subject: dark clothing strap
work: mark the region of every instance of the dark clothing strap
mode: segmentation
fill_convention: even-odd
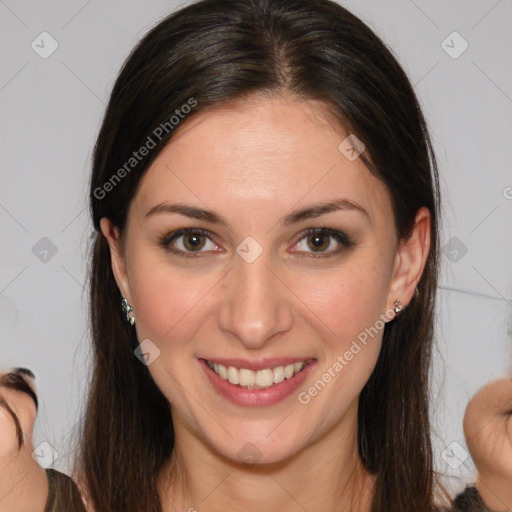
[[[454,501],[455,507],[454,512],[494,512],[486,506],[483,501],[476,487],[474,486],[467,486],[465,490],[456,497]]]
[[[47,469],[46,472],[49,484],[49,495],[44,512],[86,512],[84,505],[77,486],[73,480],[69,476],[52,469]]]

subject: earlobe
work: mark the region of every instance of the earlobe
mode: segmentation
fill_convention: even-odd
[[[403,307],[406,307],[412,298],[423,273],[427,260],[430,248],[431,216],[430,212],[426,207],[422,207],[416,212],[415,223],[409,238],[404,240],[399,241],[395,263],[394,273],[390,289],[390,294],[388,298],[389,304],[393,304],[399,298]]]
[[[100,220],[100,228],[109,245],[112,265],[112,269],[116,283],[120,291],[121,295],[129,301],[131,300],[128,280],[121,242],[119,229],[108,218],[104,217]]]

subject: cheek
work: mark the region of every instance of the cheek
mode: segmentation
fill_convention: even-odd
[[[0,437],[0,457],[12,456],[18,453],[17,435],[14,421],[10,414],[5,410],[3,406],[0,406],[0,430],[3,434]]]
[[[166,254],[160,253],[153,248],[142,247],[133,247],[129,276],[131,296],[135,314],[135,326],[139,341],[149,339],[157,345],[168,364],[174,366],[174,355],[185,347],[190,346],[191,356],[194,349],[189,341],[202,338],[198,333],[208,320],[215,294],[216,285],[223,274],[212,270],[199,270],[192,265],[189,267],[171,262]]]
[[[321,381],[315,389],[305,390],[304,403],[321,393],[323,398],[317,401],[315,407],[337,406],[332,410],[343,410],[360,392],[369,378],[375,366],[380,352],[383,330],[389,317],[386,306],[390,275],[378,265],[376,256],[367,253],[367,258],[360,258],[348,261],[331,272],[314,276],[310,273],[304,275],[298,282],[297,295],[303,299],[306,306],[303,310],[308,317],[306,322],[315,326],[316,335],[322,339],[319,344],[322,363],[318,369],[318,376]],[[325,388],[330,390],[326,393],[320,392]]]
[[[154,265],[144,263],[141,259],[137,269],[131,277],[132,300],[135,312],[137,331],[139,335],[139,339],[148,338],[160,345],[168,339],[179,339],[178,333],[186,327],[197,313],[196,307],[200,302],[205,289],[209,289],[204,281],[200,284],[187,273],[174,272],[168,267],[159,262]]]
[[[31,446],[32,438],[33,425],[35,421],[36,413],[34,404],[31,398],[23,392],[1,387],[0,394],[11,408],[19,421],[21,428],[24,433],[24,444]],[[0,432],[3,434],[0,437],[0,455],[6,455],[15,449],[15,454],[18,454],[17,434],[15,421],[12,416],[4,406],[0,406]]]
[[[370,257],[356,259],[322,274],[304,273],[301,278],[296,280],[296,293],[318,318],[316,323],[321,322],[329,334],[329,338],[336,340],[334,343],[342,346],[367,328],[373,327],[381,314],[385,313],[389,283],[389,275]]]

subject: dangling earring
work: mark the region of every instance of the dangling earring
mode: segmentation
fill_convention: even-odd
[[[128,302],[125,298],[122,298],[121,305],[122,310],[126,313],[126,320],[133,326],[135,322],[135,317],[133,312],[133,308]]]
[[[400,299],[398,299],[394,302],[393,306],[396,317],[397,316],[402,312],[403,308]]]

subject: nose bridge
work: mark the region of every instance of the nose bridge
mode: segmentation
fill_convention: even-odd
[[[236,256],[234,260],[234,267],[227,277],[228,281],[225,285],[219,318],[219,322],[221,329],[233,335],[248,348],[255,349],[261,348],[267,339],[279,332],[289,330],[293,320],[292,315],[291,294],[286,292],[284,285],[276,276],[276,270],[272,268],[270,256],[263,251],[254,261],[247,260],[242,256]]]

